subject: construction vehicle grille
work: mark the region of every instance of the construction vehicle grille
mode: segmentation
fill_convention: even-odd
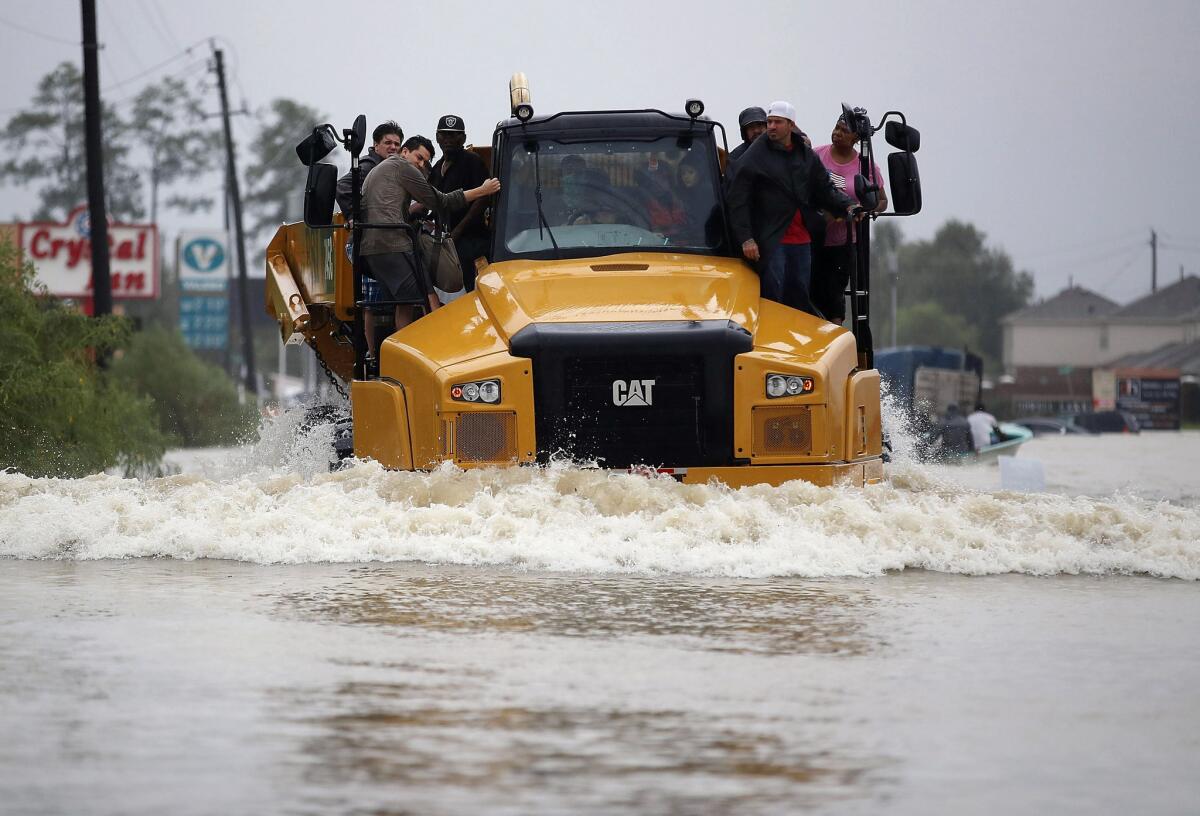
[[[457,415],[454,426],[453,445],[456,461],[462,463],[508,463],[517,459],[516,415],[512,412],[466,412]]]
[[[754,456],[806,456],[812,453],[812,426],[811,409],[807,406],[793,406],[754,407],[753,412],[753,437],[752,448]]]

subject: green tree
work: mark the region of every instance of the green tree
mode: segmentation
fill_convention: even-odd
[[[890,282],[885,275],[888,265],[887,252],[895,248],[899,271],[898,303],[901,310],[925,303],[936,304],[944,315],[961,317],[977,334],[977,344],[971,348],[993,362],[1002,357],[1001,317],[1028,304],[1033,292],[1033,281],[1029,273],[1015,270],[1010,256],[1001,249],[988,248],[985,244],[986,235],[973,225],[951,219],[928,241],[904,242],[896,227],[881,228],[875,231],[872,244],[874,280],[873,314],[884,319],[875,321],[878,338],[890,338],[890,324],[885,313],[890,311]],[[900,342],[923,344],[935,342],[918,333]],[[950,329],[942,322],[938,331]]]
[[[980,350],[979,331],[972,325],[961,315],[949,314],[937,303],[927,301],[897,309],[897,340],[899,345],[929,345]]]
[[[135,335],[128,349],[112,366],[114,376],[132,392],[149,397],[160,427],[170,436],[173,444],[188,447],[236,444],[244,440],[255,427],[256,413],[253,407],[240,404],[235,386],[222,369],[199,358],[185,343],[178,331],[152,327]]]
[[[295,152],[295,145],[311,132],[314,126],[328,120],[326,116],[315,109],[285,97],[271,101],[266,113],[259,116],[260,128],[250,147],[251,160],[247,164],[246,177],[251,181],[243,198],[248,215],[247,239],[253,239],[285,222],[297,221],[302,218],[303,192],[308,170],[300,163]]]
[[[160,82],[146,86],[133,100],[130,122],[148,156],[148,178],[151,223],[157,223],[160,189],[195,179],[220,165],[221,135],[215,127],[206,125],[202,104],[192,88],[180,78],[167,77]],[[178,193],[165,200],[164,206],[187,212],[211,209],[215,200],[212,195]]]
[[[154,423],[149,400],[136,396],[94,364],[95,355],[108,353],[129,340],[129,322],[117,317],[89,318],[64,306],[59,300],[33,291],[33,266],[19,263],[15,247],[0,240],[0,385],[0,468],[12,468],[31,476],[83,476],[122,464],[128,471],[145,470],[159,463],[167,440]]]
[[[84,142],[85,125],[82,74],[72,62],[64,62],[40,80],[29,109],[19,112],[10,118],[0,137],[8,155],[0,165],[0,180],[23,186],[37,186],[40,204],[33,217],[37,219],[63,218],[76,206],[87,201],[87,173]],[[117,220],[136,221],[144,217],[140,176],[132,164],[128,126],[112,107],[105,105],[102,110],[103,167],[108,214]]]

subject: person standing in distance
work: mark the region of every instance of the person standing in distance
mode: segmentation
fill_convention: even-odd
[[[967,420],[970,426],[974,449],[979,451],[993,443],[993,433],[999,433],[996,417],[986,410],[984,403],[977,402],[972,413],[968,415]]]
[[[784,101],[775,101],[767,109],[767,138],[754,141],[738,161],[728,198],[732,230],[745,258],[756,263],[760,277],[762,297],[820,316],[810,297],[811,247],[814,232],[823,237],[824,220],[818,211],[822,209],[841,217],[853,213],[854,202],[834,187],[828,173],[796,127],[794,106]]]
[[[482,159],[472,151],[465,149],[465,124],[460,116],[449,114],[439,119],[435,138],[444,155],[434,166],[430,181],[434,188],[443,193],[459,189],[472,189],[482,184],[489,174]],[[474,289],[476,273],[475,259],[487,253],[487,237],[483,214],[486,198],[479,198],[472,202],[465,212],[457,214],[441,213],[456,248],[463,276],[464,289],[469,292]]]
[[[373,224],[404,224],[415,200],[430,210],[454,213],[465,209],[468,204],[499,191],[501,182],[490,178],[474,188],[443,193],[431,186],[423,171],[429,164],[433,153],[432,143],[423,136],[414,136],[405,142],[399,153],[384,160],[372,171],[363,189],[364,204]],[[418,301],[427,296],[430,310],[439,306],[427,273],[418,281],[414,248],[407,232],[393,229],[365,230],[360,257],[366,259],[369,273],[383,284],[392,301]],[[396,328],[400,329],[414,321],[413,306],[405,304],[396,307]]]

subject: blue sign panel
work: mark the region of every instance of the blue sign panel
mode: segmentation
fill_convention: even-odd
[[[182,294],[180,298],[180,328],[186,342],[193,349],[223,350],[227,347],[229,327],[229,300],[223,293],[216,295]]]

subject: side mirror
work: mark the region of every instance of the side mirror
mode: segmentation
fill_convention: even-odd
[[[860,205],[869,212],[873,212],[878,207],[878,185],[871,182],[867,177],[862,174],[856,174],[854,181],[855,194]]]
[[[920,212],[922,204],[919,173],[915,156],[910,152],[890,154],[888,158],[888,172],[892,190],[891,202],[895,215],[912,215]]]
[[[899,150],[911,153],[918,152],[920,145],[920,132],[914,128],[896,121],[888,121],[885,126],[885,138],[888,144]]]
[[[310,165],[304,193],[304,222],[308,227],[323,228],[332,226],[337,177],[337,166],[329,164],[315,163]]]
[[[360,155],[365,145],[366,133],[366,115],[360,114],[354,121],[352,128],[345,133],[347,140],[346,150],[352,155],[356,157]]]
[[[303,140],[296,147],[296,152],[301,162],[306,166],[311,166],[317,163],[331,152],[336,146],[336,140],[328,125],[323,125],[316,128]]]

